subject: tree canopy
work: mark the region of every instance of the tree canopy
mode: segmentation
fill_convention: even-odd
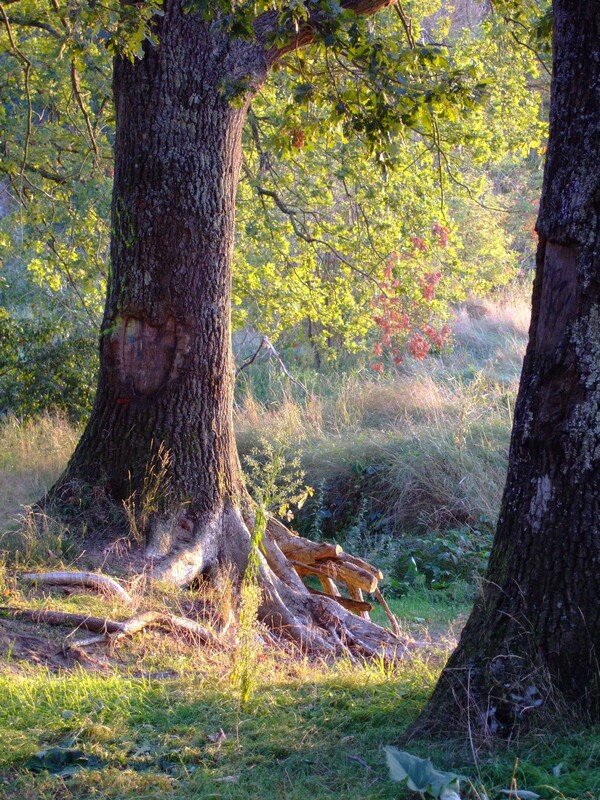
[[[358,352],[377,372],[441,346],[447,340],[446,320],[451,303],[506,282],[525,265],[533,250],[531,237],[545,130],[543,99],[547,90],[545,17],[536,4],[502,3],[495,14],[480,12],[466,21],[437,0],[392,5],[375,16],[357,16],[349,3],[198,3],[192,7],[240,37],[254,35],[255,27],[277,53],[275,70],[254,102],[245,131],[244,161],[239,192],[234,279],[234,327],[249,327],[282,342],[309,343],[318,362]],[[66,410],[79,417],[91,402],[95,329],[99,320],[107,279],[114,114],[111,98],[111,58],[117,51],[138,59],[144,41],[154,41],[153,22],[161,13],[160,4],[42,3],[38,0],[3,3],[0,31],[5,79],[0,104],[4,217],[0,222],[2,323],[8,385],[17,367],[29,376],[20,395],[13,387],[2,406],[24,412],[65,402],[64,386],[74,386]],[[299,50],[292,46],[310,24],[312,44]],[[50,381],[43,365],[49,357],[63,365]],[[243,86],[229,83],[220,89],[234,103]],[[84,352],[91,369],[82,371],[74,364]],[[516,164],[526,165],[517,177]]]

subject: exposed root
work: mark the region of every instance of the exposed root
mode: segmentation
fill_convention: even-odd
[[[100,641],[110,634],[118,634],[124,636],[132,635],[149,627],[159,629],[175,635],[183,635],[190,641],[195,643],[199,642],[216,646],[220,644],[219,639],[205,627],[189,619],[169,614],[157,612],[146,612],[135,616],[125,621],[116,621],[106,618],[83,614],[55,611],[44,609],[23,609],[1,606],[0,613],[13,617],[50,625],[79,628],[103,635],[97,640]],[[92,643],[87,639],[87,644]]]
[[[271,517],[260,545],[258,580],[261,592],[259,620],[267,625],[273,635],[291,640],[304,654],[323,657],[380,658],[391,661],[404,656],[412,643],[401,635],[400,628],[378,587],[383,573],[363,559],[347,554],[338,544],[312,541],[292,533],[280,522]],[[219,587],[219,575],[226,569],[231,570],[235,581],[243,574],[249,557],[253,521],[250,503],[246,509],[247,519],[235,505],[227,503],[209,513],[196,516],[190,505],[168,514],[157,514],[150,518],[143,563],[140,554],[134,555],[133,571],[144,574],[149,581],[163,581],[186,589],[201,577],[212,585],[217,604],[222,595],[224,607],[228,605],[224,592]],[[179,620],[178,630],[184,630],[183,619],[162,615],[141,615],[125,622],[118,622],[81,615],[61,615],[57,612],[15,612],[37,621],[80,626],[99,634],[130,634],[149,625],[173,631],[173,620]],[[114,594],[129,603],[132,599],[117,582],[103,574],[62,572],[56,573],[27,574],[26,579],[57,585],[79,585]],[[369,620],[373,605],[362,593],[373,596],[381,605],[390,623],[391,631]],[[223,639],[223,631],[218,636],[190,621],[197,639],[215,644]],[[310,585],[310,578],[319,581],[319,590]]]
[[[377,586],[383,573],[362,559],[349,555],[337,544],[312,541],[296,535],[271,517],[261,543],[261,561],[258,578],[263,595],[258,617],[277,635],[292,641],[306,654],[319,656],[382,657],[390,661],[405,655],[409,642],[402,639],[399,626],[384,600],[382,605],[393,629],[389,631],[370,621],[368,613],[373,607],[363,597],[363,592],[382,598]],[[151,577],[186,587],[201,574],[214,580],[223,566],[232,565],[239,575],[243,573],[250,549],[252,519],[246,520],[239,509],[227,504],[221,510],[197,520],[186,511],[153,522],[148,550]],[[321,583],[322,592],[311,589],[302,580],[312,575]]]
[[[20,576],[22,580],[32,582],[55,586],[81,587],[88,588],[105,595],[117,597],[128,605],[132,605],[134,601],[128,592],[114,579],[110,577],[91,572],[77,572],[57,571],[55,572],[33,573],[25,573]]]

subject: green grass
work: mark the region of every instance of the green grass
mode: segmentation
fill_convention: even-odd
[[[398,618],[402,627],[410,629],[417,625],[422,626],[428,630],[439,629],[446,631],[458,619],[468,614],[472,604],[472,588],[456,584],[450,592],[421,589],[412,590],[400,598],[390,598],[389,604],[393,612]],[[384,620],[378,607],[377,613],[374,618]]]
[[[211,798],[293,800],[404,798],[411,794],[389,781],[382,746],[397,742],[408,724],[415,718],[435,680],[436,671],[419,659],[394,671],[343,664],[331,669],[300,666],[274,670],[272,662],[264,665],[265,678],[259,682],[251,702],[241,710],[224,674],[192,671],[186,678],[173,681],[136,680],[124,675],[97,676],[82,671],[56,677],[41,671],[0,677],[0,798],[85,798],[93,796],[112,798]],[[490,754],[480,750],[475,767],[464,746],[453,742],[414,744],[410,750],[431,757],[437,767],[455,770],[471,779],[480,792],[483,783],[491,800],[516,777],[519,786],[539,793],[544,798],[597,798],[600,794],[600,729],[521,742]],[[61,744],[79,748],[98,761],[68,778],[26,770],[25,763],[38,749]],[[215,742],[221,729],[226,738]]]

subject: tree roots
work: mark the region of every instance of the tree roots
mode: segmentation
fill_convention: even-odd
[[[110,577],[91,572],[79,572],[58,571],[54,572],[34,573],[25,573],[20,576],[22,580],[34,583],[66,587],[81,587],[88,588],[106,595],[116,597],[129,606],[133,604],[133,598],[117,581]]]
[[[306,655],[323,657],[382,658],[388,662],[404,657],[412,643],[402,636],[399,625],[378,588],[383,573],[364,560],[345,553],[339,545],[308,540],[293,533],[275,519],[270,519],[261,543],[257,578],[261,593],[258,619],[270,629],[271,635],[291,641]],[[144,568],[149,578],[187,587],[201,576],[208,578],[219,594],[219,574],[232,567],[238,575],[243,574],[250,550],[250,527],[238,509],[230,505],[208,519],[192,519],[183,512],[169,518],[154,519],[150,529]],[[189,619],[155,612],[143,613],[122,621],[53,611],[3,608],[3,613],[37,622],[83,628],[100,635],[88,643],[116,636],[123,637],[152,626],[174,634],[183,634],[207,645],[220,646],[224,637]],[[86,588],[118,599],[128,606],[134,604],[131,595],[113,578],[93,572],[46,572],[21,575],[24,580],[49,585]],[[382,606],[392,630],[385,629],[369,619],[374,604],[365,600],[364,594],[370,595]]]

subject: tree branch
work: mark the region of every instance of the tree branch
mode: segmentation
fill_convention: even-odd
[[[267,336],[263,336],[259,345],[254,354],[239,367],[236,372],[236,377],[256,360],[261,350],[265,350],[277,360],[283,372],[291,382],[299,387],[308,395],[308,389],[299,381],[292,376],[285,364],[281,356]]]
[[[244,165],[243,170],[260,197],[269,197],[283,214],[287,216],[296,236],[312,246],[318,245],[324,247],[340,261],[353,271],[374,283],[382,294],[387,297],[388,295],[385,288],[375,276],[363,270],[350,261],[336,248],[324,239],[313,236],[299,216],[299,210],[286,204],[275,191],[265,188],[256,183],[255,179],[248,167]]]
[[[289,31],[282,31],[286,42],[278,46],[269,46],[267,57],[270,65],[275,63],[288,53],[312,43],[315,39],[320,27],[329,19],[327,14],[314,4],[306,2],[307,9],[309,14],[308,19],[296,24],[290,21],[288,27]],[[267,43],[276,35],[281,36],[282,32],[280,25],[281,13],[274,11],[264,13],[258,17],[254,24],[256,34],[260,41]],[[340,6],[343,10],[352,12],[358,16],[369,16],[394,3],[396,0],[341,0]]]

